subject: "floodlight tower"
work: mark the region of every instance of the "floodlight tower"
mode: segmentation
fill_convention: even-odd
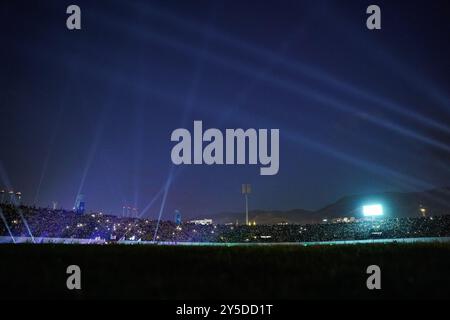
[[[4,203],[5,199],[5,190],[0,190],[0,196],[1,194],[0,203]]]
[[[245,197],[246,215],[246,225],[249,225],[248,216],[248,196],[251,192],[251,185],[249,184],[242,184],[242,195],[243,193]]]
[[[10,190],[12,191],[9,191],[9,195],[10,197],[9,202],[10,204],[14,204],[14,191]]]
[[[22,193],[20,192],[16,192],[16,205],[18,206],[22,205],[21,204]]]
[[[422,217],[426,217],[427,210],[426,209],[426,208],[421,205],[419,207],[420,212]]]

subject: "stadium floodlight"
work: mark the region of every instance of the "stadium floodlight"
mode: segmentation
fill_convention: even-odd
[[[246,225],[249,225],[248,214],[248,195],[251,194],[251,185],[249,184],[242,184],[242,195],[243,193],[245,197],[246,209]]]
[[[366,216],[372,216],[370,217],[377,216],[382,216],[383,214],[383,208],[381,204],[375,204],[371,205],[364,205],[363,208],[363,215]]]

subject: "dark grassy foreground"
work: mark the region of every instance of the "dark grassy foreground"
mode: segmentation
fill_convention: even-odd
[[[286,299],[315,298],[450,298],[450,244],[390,244],[384,245],[322,246],[318,247],[287,246],[259,247],[178,247],[113,245],[109,246],[41,245],[0,245],[0,298],[108,298],[175,299],[259,299],[263,298]],[[77,292],[66,290],[66,267],[72,264],[80,265],[82,272],[82,290]],[[366,290],[366,267],[372,264],[380,265],[382,272],[382,290],[377,292]]]

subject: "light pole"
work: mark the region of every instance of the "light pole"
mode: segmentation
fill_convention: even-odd
[[[249,225],[248,214],[248,196],[251,192],[251,185],[249,184],[242,184],[242,195],[243,193],[245,197],[246,215],[246,225]]]

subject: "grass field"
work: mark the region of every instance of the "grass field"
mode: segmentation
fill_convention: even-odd
[[[0,298],[128,298],[151,299],[291,299],[314,298],[450,298],[450,244],[406,244],[331,246],[197,247],[176,246],[110,245],[101,246],[81,245],[40,245],[23,244],[19,245],[0,245]],[[73,264],[79,265],[82,271],[82,291],[70,291],[66,289],[66,267]],[[372,292],[366,288],[366,267],[373,264],[379,265],[382,272],[382,290]]]

